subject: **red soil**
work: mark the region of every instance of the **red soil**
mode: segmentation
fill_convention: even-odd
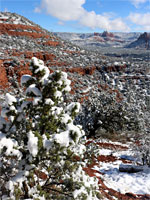
[[[119,200],[150,200],[150,195],[137,195],[132,193],[128,193],[122,194],[120,192],[116,191],[111,188],[109,188],[105,185],[103,181],[97,174],[101,174],[102,176],[102,173],[96,170],[92,169],[94,166],[98,165],[98,162],[96,161],[105,162],[113,162],[117,160],[122,160],[123,163],[130,163],[131,161],[120,159],[116,158],[118,157],[112,156],[111,155],[109,156],[101,155],[97,157],[99,158],[93,158],[92,160],[92,164],[82,169],[91,177],[97,177],[99,185],[99,189],[104,198],[109,199],[107,200],[111,200],[115,199],[112,197],[116,197]],[[103,148],[110,149],[126,150],[128,148],[121,145],[117,145],[108,143],[95,143],[97,144],[101,147]],[[85,144],[87,145],[93,142],[94,141],[89,141]]]
[[[25,36],[30,37],[35,39],[38,38],[44,38],[49,39],[51,38],[50,35],[48,35],[43,31],[39,28],[35,26],[31,26],[18,24],[8,24],[0,23],[0,35],[3,34],[7,34],[13,36]]]

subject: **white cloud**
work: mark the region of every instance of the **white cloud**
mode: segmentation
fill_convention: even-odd
[[[8,12],[10,11],[6,8],[5,7],[4,12]]]
[[[76,21],[82,25],[93,29],[98,28],[110,31],[129,31],[129,27],[125,24],[121,18],[119,18],[113,19],[115,18],[111,16],[110,13],[98,14],[97,15],[94,11],[88,12],[88,11],[84,9],[83,4],[85,4],[86,0],[41,0],[41,6],[35,8],[35,12],[39,12],[46,11],[46,13],[57,18],[58,19],[62,22],[63,21],[68,21],[72,20]]]
[[[63,26],[64,24],[64,22],[62,21],[58,21],[58,25],[59,25]]]
[[[38,7],[37,6],[34,10],[35,13],[41,13],[41,9]]]
[[[150,12],[144,14],[138,13],[131,13],[128,17],[129,20],[133,23],[137,25],[141,26],[142,29],[148,31],[150,31]]]
[[[145,3],[150,0],[130,0],[135,7],[138,8],[139,4]]]
[[[103,29],[109,31],[113,30],[118,31],[129,31],[129,27],[125,24],[121,18],[112,19],[111,20],[109,16],[103,15],[99,15],[94,12],[95,11],[90,12],[86,12],[85,10],[85,13],[81,18],[79,22],[83,25],[85,26],[93,29],[98,28]]]
[[[144,26],[144,30],[148,32],[150,31],[150,25],[148,26]]]
[[[46,13],[51,15],[61,20],[67,21],[70,20],[78,20],[82,14],[84,10],[85,9],[81,6],[85,3],[85,0],[42,0],[41,7],[37,8],[35,8],[35,12],[37,10],[41,10],[42,12],[43,8],[46,12]]]

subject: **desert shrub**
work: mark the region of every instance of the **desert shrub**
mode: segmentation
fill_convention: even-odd
[[[137,141],[138,139],[139,146],[133,145],[133,143],[131,147],[135,156],[138,161],[140,160],[142,164],[150,165],[150,114],[149,110],[150,106],[150,98],[148,90],[148,86],[143,82],[140,87],[133,82],[135,81],[131,79],[131,80],[124,83],[121,88],[121,90],[117,84],[112,90],[111,86],[104,90],[100,88],[97,88],[97,91],[91,89],[89,94],[89,98],[82,107],[82,113],[79,114],[77,120],[83,127],[88,136],[108,138],[108,139],[112,139],[115,137],[116,139],[120,138],[124,139],[133,138]],[[118,93],[121,94],[118,99]]]
[[[42,61],[32,57],[31,67],[32,76],[30,75],[23,75],[21,79],[21,85],[24,86],[24,94],[16,96],[7,93],[5,105],[2,107],[0,122],[0,150],[1,154],[0,159],[0,171],[1,199],[32,199],[36,200],[51,199],[59,199],[63,200],[70,199],[90,199],[97,200],[98,183],[97,180],[86,175],[82,168],[86,164],[82,162],[83,154],[86,151],[84,133],[81,126],[77,125],[74,125],[73,121],[80,108],[80,104],[72,102],[68,106],[64,101],[63,95],[70,90],[70,80],[67,79],[67,73],[57,71],[51,74],[50,75],[49,70]]]
[[[132,145],[132,149],[133,149],[136,162],[140,164],[149,166],[150,168],[150,133],[146,133],[148,134],[144,134],[139,138],[138,143],[136,143],[133,147]]]
[[[89,99],[87,101],[83,107],[82,105],[82,113],[79,114],[78,119],[78,120],[82,125],[85,131],[89,136],[93,136],[97,135],[106,137],[111,135],[113,137],[114,134],[118,134],[133,132],[138,132],[140,131],[142,127],[141,120],[139,117],[138,113],[139,113],[137,105],[135,102],[133,102],[129,104],[127,101],[127,95],[126,98],[117,99],[116,94],[117,93],[107,90],[104,91],[99,89],[97,92],[93,92],[93,90],[90,91]]]
[[[146,165],[150,166],[150,114],[149,110],[150,106],[150,97],[148,93],[149,93],[147,85],[141,80],[141,87],[137,86],[136,86],[133,84],[129,86],[128,93],[125,95],[129,98],[127,98],[128,105],[133,114],[132,115],[133,117],[136,113],[136,116],[139,122],[140,127],[139,132],[136,132],[136,134],[134,134],[135,145],[132,145],[131,148],[133,152],[137,162],[140,162],[140,164]]]

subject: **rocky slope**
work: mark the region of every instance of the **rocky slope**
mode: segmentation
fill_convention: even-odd
[[[29,73],[29,66],[30,60],[34,55],[40,59],[44,60],[45,63],[52,71],[58,69],[68,72],[69,76],[72,81],[72,89],[71,93],[75,95],[75,99],[81,102],[88,98],[88,90],[85,94],[85,90],[91,87],[99,88],[98,87],[102,81],[102,71],[106,68],[108,69],[105,71],[112,71],[121,70],[126,67],[126,63],[120,62],[116,69],[113,59],[111,62],[99,54],[86,51],[77,46],[74,45],[55,36],[51,33],[43,29],[39,26],[35,24],[27,19],[19,15],[6,12],[4,13],[0,13],[0,52],[1,74],[0,78],[1,86],[0,84],[1,89],[7,87],[11,84],[10,77],[13,73],[17,74],[18,81],[21,75],[25,73]],[[105,68],[101,69],[105,64]],[[109,67],[107,68],[107,64]]]
[[[139,36],[138,39],[127,46],[129,48],[144,49],[145,49],[149,50],[150,48],[150,33],[145,32]]]
[[[112,88],[112,83],[114,78],[118,80],[124,81],[122,77],[128,77],[131,72],[132,77],[140,76],[146,73],[147,69],[149,69],[149,64],[147,63],[136,64],[136,69],[134,69],[129,61],[125,61],[120,58],[112,58],[104,56],[99,53],[86,51],[78,46],[72,44],[68,42],[63,40],[32,22],[22,16],[12,13],[7,12],[3,13],[1,11],[0,16],[0,63],[1,73],[0,80],[1,86],[0,84],[1,89],[8,87],[12,84],[12,79],[11,81],[12,74],[16,74],[18,81],[20,80],[20,76],[25,73],[29,73],[29,67],[30,59],[34,56],[44,61],[51,71],[58,69],[68,72],[69,77],[72,81],[72,89],[71,93],[74,99],[80,102],[84,102],[89,97],[89,93],[94,90],[96,93],[100,87],[101,88],[106,85]],[[99,37],[108,38],[108,36],[112,38],[116,37],[112,34],[105,32],[100,36],[95,33],[95,37]],[[109,75],[109,79],[107,79],[107,75]],[[119,76],[121,72],[122,76]]]
[[[0,89],[9,88],[12,83],[12,77],[14,73],[18,80],[19,81],[22,74],[26,73],[30,73],[29,68],[30,59],[34,56],[44,61],[51,71],[58,69],[68,72],[69,77],[72,81],[72,89],[71,94],[73,94],[72,98],[77,101],[82,102],[88,99],[91,91],[98,92],[99,88],[109,88],[115,90],[116,86],[112,85],[115,78],[115,82],[121,81],[122,83],[127,82],[128,78],[133,79],[140,79],[141,75],[143,81],[147,80],[147,72],[149,69],[149,62],[141,63],[134,61],[135,64],[130,63],[132,62],[122,60],[122,58],[112,58],[104,56],[99,53],[87,51],[78,46],[72,44],[68,42],[63,40],[39,26],[32,22],[22,16],[18,15],[14,13],[4,12],[0,12],[0,67],[1,71],[0,82]],[[109,37],[113,38],[117,38],[112,34],[104,32],[101,37],[105,38]],[[94,37],[100,37],[96,32]]]

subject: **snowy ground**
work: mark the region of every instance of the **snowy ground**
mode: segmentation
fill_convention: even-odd
[[[102,178],[105,185],[109,188],[111,188],[120,193],[123,194],[129,193],[141,195],[150,194],[150,168],[145,166],[144,168],[143,166],[143,171],[135,173],[120,172],[119,170],[119,166],[122,165],[124,166],[135,165],[135,160],[129,147],[129,145],[124,145],[120,143],[116,143],[118,146],[115,147],[115,143],[112,143],[112,147],[107,148],[106,150],[105,145],[106,144],[110,144],[110,142],[104,142],[103,145],[100,142],[100,148],[99,153],[101,157],[99,160],[98,166],[96,165],[92,168],[95,170],[101,173],[99,173],[94,174],[98,177]],[[121,149],[120,150],[119,145],[123,147],[128,147],[128,149]],[[111,156],[114,160],[111,161]]]

